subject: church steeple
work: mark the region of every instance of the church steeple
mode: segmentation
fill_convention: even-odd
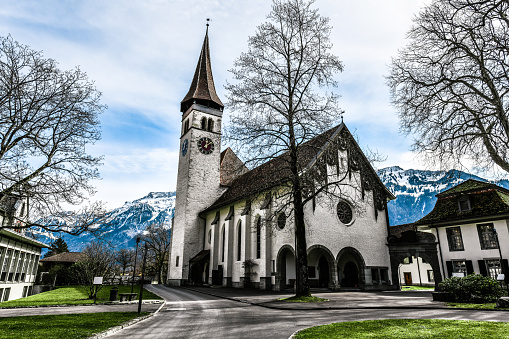
[[[222,110],[224,106],[216,93],[211,68],[209,47],[208,32],[208,24],[201,52],[190,89],[184,98],[181,103],[181,112],[184,114],[193,103],[197,103],[202,105],[220,110]]]

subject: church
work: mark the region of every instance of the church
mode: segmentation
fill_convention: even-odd
[[[175,210],[173,222],[167,284],[175,286],[206,284],[233,287],[248,287],[277,290],[292,288],[295,282],[295,240],[292,214],[281,199],[289,174],[284,168],[284,154],[257,167],[249,170],[230,148],[220,151],[223,105],[215,90],[210,60],[209,41],[207,31],[190,89],[181,103],[182,119]],[[351,289],[366,290],[392,289],[394,280],[387,241],[389,230],[387,202],[395,198],[381,181],[344,123],[337,126],[303,144],[298,161],[303,172],[312,173],[317,177],[334,178],[340,183],[328,193],[314,194],[304,207],[310,286],[341,290]]]

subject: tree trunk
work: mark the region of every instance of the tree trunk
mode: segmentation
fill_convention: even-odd
[[[296,296],[310,296],[310,291],[308,277],[308,267],[307,252],[306,233],[304,219],[304,212],[302,200],[302,195],[300,189],[294,191],[294,205],[296,249]]]

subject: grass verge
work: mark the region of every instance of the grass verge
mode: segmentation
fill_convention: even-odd
[[[5,307],[51,306],[52,305],[68,305],[93,304],[94,300],[89,299],[84,289],[79,286],[68,286],[66,287],[60,287],[50,291],[15,300],[0,303],[0,308]],[[109,301],[110,290],[115,286],[105,286],[98,292],[97,303]],[[145,289],[143,291],[143,300],[154,299],[158,300],[163,299],[158,296]],[[119,293],[128,293],[132,290],[130,286],[117,286],[119,290]],[[136,286],[132,292],[139,293],[139,286]]]
[[[104,312],[102,313],[68,314],[64,315],[53,315],[27,316],[0,318],[0,339],[9,338],[53,339],[60,338],[71,339],[86,338],[98,333],[106,330],[111,327],[116,326],[139,316],[148,315],[147,311],[140,314],[133,312]]]
[[[478,321],[445,320],[425,319],[414,320],[406,319],[395,319],[393,320],[375,320],[337,323],[309,328],[299,332],[296,336],[297,339],[321,338],[321,339],[358,338],[362,339],[367,338],[382,338],[386,339],[397,338],[413,339],[438,338],[445,339],[452,338],[456,339],[460,338],[464,339],[469,338],[509,338],[509,323],[498,322]]]
[[[412,291],[421,290],[434,291],[434,287],[424,286],[402,286],[401,289],[403,291]]]
[[[469,303],[463,303],[449,302],[448,301],[447,306],[454,308],[478,309],[490,309],[505,310],[509,311],[509,308],[500,308],[496,307],[496,303],[485,303],[481,304]]]
[[[278,300],[288,302],[326,302],[330,301],[328,299],[311,296],[302,296],[300,297],[294,296],[291,297],[278,299]]]

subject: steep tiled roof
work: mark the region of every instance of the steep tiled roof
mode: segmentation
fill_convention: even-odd
[[[502,216],[509,215],[509,191],[494,184],[481,182],[473,179],[470,179],[458,185],[437,195],[438,199],[432,211],[414,224],[419,225],[432,225],[453,223],[457,223],[463,220],[503,217]],[[468,197],[471,209],[467,211],[459,211],[458,199]]]
[[[229,146],[227,149],[221,152],[220,157],[220,184],[224,186],[229,186],[233,180],[244,173],[248,172],[248,169],[232,150]]]
[[[195,72],[190,88],[187,94],[181,102],[181,112],[185,113],[190,106],[195,102],[202,105],[222,110],[224,106],[216,93],[212,73],[210,58],[208,32],[208,28],[205,36],[201,52]]]
[[[469,179],[449,189],[437,194],[437,197],[442,197],[455,194],[461,193],[465,193],[471,191],[477,191],[487,189],[495,189],[509,193],[509,190],[491,183],[484,182],[473,179]]]
[[[288,152],[267,162],[238,177],[232,181],[228,190],[208,208],[202,212],[207,212],[232,203],[241,199],[247,198],[276,186],[288,180],[291,174],[289,166],[289,154]],[[347,130],[345,125],[341,124],[302,144],[299,150],[298,159],[299,171],[308,168],[333,137],[343,129]],[[379,184],[383,185],[373,170],[373,174],[377,177]],[[387,191],[388,196],[394,198],[391,193]]]
[[[398,237],[400,237],[403,232],[410,231],[416,231],[416,227],[415,224],[411,223],[409,224],[405,224],[393,226],[389,227],[390,235]]]
[[[40,260],[40,262],[70,262],[74,263],[80,261],[80,260],[83,256],[84,255],[80,252],[62,252],[64,253],[57,254]]]

